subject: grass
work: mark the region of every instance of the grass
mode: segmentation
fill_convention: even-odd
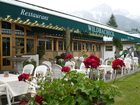
[[[119,87],[119,89],[121,92],[121,96],[115,98],[115,103],[112,105],[140,105],[140,72],[136,72],[136,73],[120,78],[116,80],[114,84]]]

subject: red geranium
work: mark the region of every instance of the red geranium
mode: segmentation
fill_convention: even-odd
[[[18,76],[18,80],[20,81],[24,81],[29,79],[30,75],[31,74],[22,73],[22,74]]]
[[[122,68],[122,67],[126,65],[124,64],[123,60],[119,59],[117,59],[112,62],[112,67],[114,70],[118,70]]]
[[[20,99],[19,105],[27,105],[28,101],[27,99],[22,99],[21,101]]]
[[[66,66],[62,67],[62,70],[60,71],[65,72],[69,72],[70,71],[70,67]]]
[[[74,58],[73,57],[73,55],[71,54],[66,54],[64,59],[67,60]]]
[[[85,63],[86,68],[97,68],[100,64],[100,59],[93,55],[90,55],[89,57],[84,60],[84,65]]]
[[[40,103],[38,104],[42,104],[43,98],[42,96],[36,95],[35,98],[35,102]]]

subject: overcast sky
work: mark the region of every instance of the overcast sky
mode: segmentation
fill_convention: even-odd
[[[59,11],[68,13],[67,12],[71,13],[69,12],[71,12],[83,10],[89,11],[93,8],[98,6],[102,4],[106,4],[110,6],[113,10],[116,9],[121,9],[126,10],[132,15],[139,15],[140,17],[140,6],[139,2],[140,2],[139,0],[20,0],[23,1],[31,3],[38,5],[43,6],[47,8],[53,9]]]

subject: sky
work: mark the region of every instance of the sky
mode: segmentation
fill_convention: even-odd
[[[106,4],[110,6],[113,10],[118,9],[126,10],[127,11],[132,15],[136,15],[140,16],[140,8],[139,1],[137,0],[19,0],[22,1],[38,5],[48,8],[59,11],[67,13],[71,13],[72,12],[84,10],[85,12],[85,10],[90,12],[90,10],[102,4]]]

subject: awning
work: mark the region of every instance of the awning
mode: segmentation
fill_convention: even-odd
[[[66,28],[70,28],[71,30],[78,31],[82,33],[89,33],[90,35],[95,34],[102,35],[110,37],[115,37],[115,38],[127,40],[127,41],[138,42],[140,43],[140,38],[132,36],[128,33],[112,28],[108,27],[104,25],[99,24],[89,21],[79,18],[64,14],[54,11],[52,11],[42,8],[27,4],[16,1],[11,0],[11,2],[2,0],[0,0],[0,18],[3,20],[7,21],[12,22],[29,25],[34,26],[42,27],[46,28],[50,28],[52,27],[57,30],[63,30]]]

